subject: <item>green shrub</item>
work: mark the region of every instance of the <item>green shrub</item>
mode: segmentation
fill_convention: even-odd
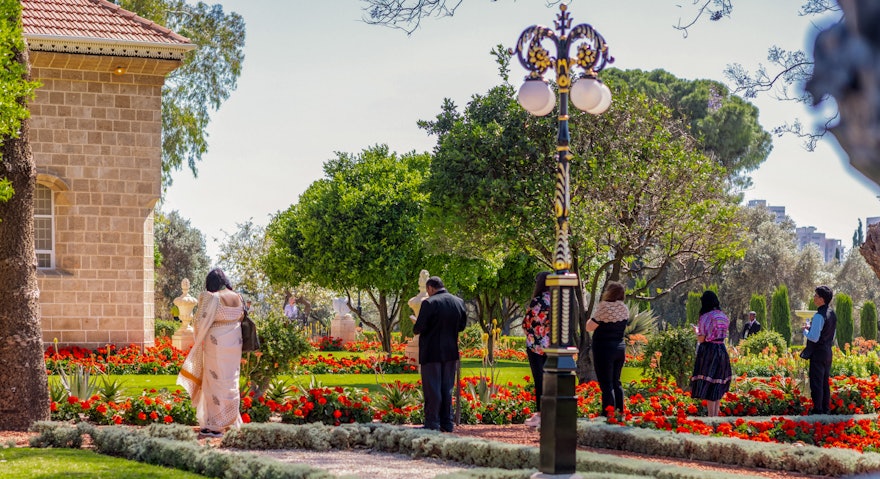
[[[774,292],[772,296],[770,329],[779,333],[786,342],[787,346],[791,344],[792,331],[791,328],[791,313],[789,305],[788,288],[784,285],[780,285]]]
[[[172,320],[165,320],[156,318],[154,325],[154,331],[155,337],[171,337],[181,325],[181,322]]]
[[[481,348],[483,343],[482,338],[484,332],[478,323],[473,323],[465,328],[465,330],[459,334],[459,348],[463,350],[468,349]]]
[[[860,315],[860,335],[867,340],[877,340],[878,326],[878,318],[876,306],[872,301],[866,301],[862,307]]]
[[[836,297],[836,305],[835,310],[837,318],[836,329],[836,334],[838,346],[842,348],[847,344],[851,344],[853,340],[853,333],[854,329],[853,322],[853,302],[850,296],[844,293],[839,293]]]
[[[778,354],[783,354],[787,352],[788,346],[783,337],[775,331],[764,329],[759,332],[750,336],[739,343],[738,348],[741,353],[745,355],[755,355],[759,354],[766,349],[772,346],[776,350]]]
[[[292,326],[286,318],[279,312],[271,311],[264,317],[254,317],[261,343],[259,352],[246,354],[243,359],[247,359],[240,370],[252,390],[260,394],[267,388],[272,380],[280,375],[292,373],[294,360],[311,351],[311,347],[308,341],[300,329]]]
[[[499,340],[499,348],[507,348],[512,350],[525,351],[526,347],[526,338],[523,336],[502,336]]]
[[[649,339],[644,351],[646,363],[642,372],[646,377],[659,377],[664,378],[673,377],[680,388],[685,389],[689,386],[689,380],[693,370],[697,337],[691,325],[680,328],[670,328],[654,335]],[[655,357],[659,352],[659,358]]]

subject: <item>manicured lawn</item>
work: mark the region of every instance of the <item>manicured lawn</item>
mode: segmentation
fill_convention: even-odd
[[[165,478],[169,479],[184,478],[202,478],[203,476],[174,469],[140,463],[98,454],[88,450],[56,449],[6,448],[0,450],[0,476],[9,479],[66,478],[131,479]]]
[[[283,376],[282,378],[296,385],[307,386],[313,378],[324,386],[347,386],[359,388],[366,388],[374,392],[379,390],[383,384],[398,382],[416,383],[420,378],[419,373],[387,374],[362,373],[364,374],[328,374]],[[176,375],[109,375],[110,380],[120,380],[123,385],[123,394],[127,396],[139,396],[143,390],[159,390],[166,389],[172,391],[180,388],[176,384]],[[497,380],[499,384],[511,383],[521,386],[527,382],[523,378],[532,376],[528,363],[508,360],[498,360],[496,364]],[[489,374],[482,369],[481,359],[462,359],[462,377],[478,376],[482,373]],[[313,352],[312,356],[322,355],[326,357],[331,356],[337,359],[376,357],[381,355],[374,352],[367,353],[342,351],[332,352]],[[622,376],[623,383],[641,380],[641,368],[625,367]],[[54,375],[48,379],[53,382],[58,382],[58,377]]]

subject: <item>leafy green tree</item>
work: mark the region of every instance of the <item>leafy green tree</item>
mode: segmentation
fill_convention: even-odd
[[[876,304],[880,299],[880,280],[868,264],[865,259],[859,252],[858,248],[854,248],[848,252],[839,270],[834,275],[834,290],[846,291],[851,297],[854,304],[860,304],[866,301],[872,301]]]
[[[582,306],[580,335],[582,352],[589,349],[589,337],[583,328],[601,286],[608,279],[644,278],[642,290],[634,291],[635,299],[650,300],[708,274],[712,267],[740,254],[735,244],[734,201],[724,192],[724,169],[701,153],[684,124],[674,119],[668,107],[617,84],[614,103],[609,111],[598,117],[571,111],[571,233],[569,240],[573,258],[573,270],[579,274],[588,302]],[[462,113],[447,99],[435,121],[420,124],[439,139],[426,188],[431,194],[428,212],[442,231],[456,231],[456,245],[477,256],[504,251],[524,251],[550,265],[554,232],[552,197],[555,185],[555,139],[557,126],[554,119],[532,117],[516,104],[514,88],[507,84],[493,88],[485,95],[475,95]],[[669,269],[678,269],[681,274],[674,284],[661,285],[656,282]],[[499,55],[503,78],[507,60]],[[578,360],[589,362],[589,354],[583,353]]]
[[[264,264],[268,276],[274,283],[295,285],[305,282],[344,292],[352,309],[352,292],[363,291],[376,308],[378,319],[359,314],[360,323],[377,332],[385,352],[391,354],[391,332],[397,323],[401,303],[408,300],[402,296],[426,261],[427,253],[421,234],[422,209],[427,197],[421,188],[431,160],[429,155],[412,153],[401,155],[390,152],[386,145],[365,148],[358,156],[342,152],[324,164],[325,178],[316,181],[301,195],[299,202],[274,217],[267,230],[272,243]]]
[[[162,119],[163,185],[167,188],[172,182],[172,173],[186,166],[197,176],[197,164],[208,150],[207,129],[212,111],[216,111],[237,87],[237,80],[240,75],[244,58],[245,24],[241,16],[234,12],[224,13],[221,4],[209,5],[200,1],[195,3],[184,0],[112,0],[118,5],[190,39],[198,48],[186,57],[181,66],[167,77],[162,89]]]
[[[166,214],[157,209],[154,213],[154,240],[160,260],[155,269],[155,310],[158,317],[170,319],[170,309],[174,299],[181,294],[181,283],[184,278],[189,279],[191,284],[190,296],[197,297],[204,287],[204,280],[210,268],[210,260],[207,256],[204,235],[194,227],[175,210]]]
[[[30,81],[27,49],[21,31],[21,3],[17,1],[0,1],[0,180],[0,219],[0,291],[4,300],[0,303],[0,386],[0,430],[25,431],[36,421],[48,420],[50,416],[48,386],[39,312],[39,292],[37,284],[34,247],[33,198],[35,185],[36,169],[29,142],[29,132],[27,102],[32,99],[36,84]]]
[[[693,370],[696,353],[694,345],[697,340],[696,333],[692,327],[687,326],[678,328],[669,328],[664,331],[651,335],[644,349],[645,363],[642,374],[649,377],[657,377],[665,379],[672,377],[679,388],[685,389],[689,387],[689,381]]]
[[[836,336],[838,345],[842,350],[845,345],[853,342],[854,327],[853,310],[853,302],[850,296],[844,293],[839,293],[835,295],[835,306],[834,310],[837,316],[836,331]]]
[[[785,340],[787,345],[791,344],[792,331],[791,326],[791,311],[789,305],[789,301],[788,288],[784,285],[780,285],[773,293],[771,300],[771,318],[770,329],[780,334]]]
[[[750,300],[753,294],[760,294],[770,297],[778,284],[785,284],[790,289],[792,298],[809,298],[815,285],[819,283],[819,276],[824,262],[815,248],[806,248],[798,250],[795,238],[795,225],[788,217],[782,223],[776,223],[772,214],[766,208],[742,207],[737,214],[737,223],[741,226],[736,233],[741,238],[744,249],[744,256],[730,261],[723,265],[715,276],[720,281],[719,296],[724,299],[725,309],[731,314],[731,319],[736,318],[750,309]]]
[[[860,314],[860,335],[867,340],[877,340],[878,324],[878,319],[877,310],[874,302],[870,301],[866,301],[863,305]]]
[[[238,291],[254,302],[251,306],[259,310],[282,310],[281,304],[285,304],[285,285],[273,285],[263,268],[263,259],[268,254],[270,242],[266,235],[265,227],[255,224],[251,218],[243,223],[236,223],[237,230],[231,233],[225,232],[220,244],[217,264],[229,275],[231,280]],[[307,299],[298,291],[298,295],[312,304],[314,297]]]
[[[680,79],[661,69],[651,71],[633,70],[622,70],[611,68],[603,72],[603,80],[612,83],[621,83],[669,106],[673,117],[686,123],[692,135],[699,139],[699,148],[708,156],[715,159],[723,166],[729,177],[743,188],[751,183],[747,173],[758,168],[766,159],[772,147],[771,135],[758,123],[758,109],[743,99],[731,94],[725,85],[717,81],[701,79],[697,80]]]

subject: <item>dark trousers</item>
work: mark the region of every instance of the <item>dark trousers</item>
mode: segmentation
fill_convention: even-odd
[[[452,391],[454,386],[457,367],[457,361],[449,361],[445,362],[434,362],[421,364],[421,374],[424,402],[425,428],[435,430],[439,429],[446,432],[450,432],[454,429],[452,403]]]
[[[607,407],[612,406],[619,412],[623,412],[623,405],[624,395],[620,379],[625,359],[625,342],[594,342],[592,346],[595,371],[602,395],[602,415],[606,413]]]
[[[813,405],[812,414],[829,414],[831,396],[829,383],[831,364],[831,353],[817,349],[812,354],[809,360],[809,381]]]
[[[535,397],[536,407],[535,411],[539,412],[541,408],[541,400],[543,392],[543,370],[546,359],[546,355],[536,353],[529,349],[526,349],[527,356],[533,379],[535,386]]]

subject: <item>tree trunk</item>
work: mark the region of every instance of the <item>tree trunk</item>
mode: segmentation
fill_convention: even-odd
[[[39,312],[39,292],[36,279],[36,260],[34,246],[33,200],[36,172],[28,139],[28,123],[26,119],[21,122],[19,138],[1,138],[0,176],[10,179],[15,193],[7,203],[0,203],[0,295],[3,299],[0,303],[0,430],[26,431],[35,421],[50,419],[48,387]],[[15,60],[27,66],[27,52],[15,52]]]
[[[868,226],[864,243],[859,248],[860,253],[868,264],[872,269],[879,279],[880,277],[880,223],[876,223]]]

